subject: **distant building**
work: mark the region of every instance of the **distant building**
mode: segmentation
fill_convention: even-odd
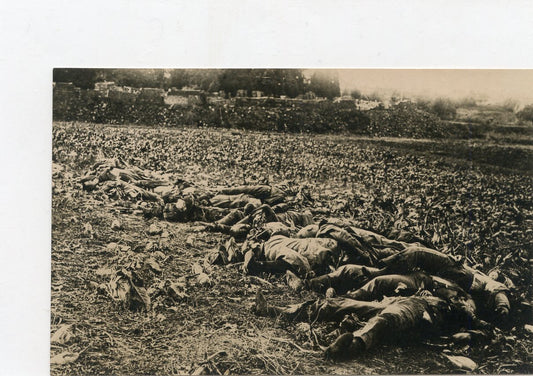
[[[201,90],[184,87],[185,88],[180,89],[174,88],[169,89],[168,93],[166,94],[169,96],[181,96],[186,97],[194,95],[199,95],[203,92]]]
[[[170,89],[164,99],[164,102],[169,105],[181,106],[185,106],[197,104],[201,102],[201,96],[203,93],[203,91],[196,89],[185,87],[181,89],[173,88]]]
[[[303,94],[303,99],[310,100],[316,99],[316,94],[314,92],[310,91],[307,92]]]
[[[358,110],[364,111],[373,109],[382,105],[382,102],[378,101],[372,101],[359,99],[355,99],[355,104]]]
[[[164,102],[169,105],[183,106],[187,106],[188,104],[188,98],[187,96],[175,95],[168,95],[164,98]]]
[[[217,95],[218,96],[207,96],[207,98],[206,99],[208,104],[223,104],[229,102],[225,98]]]
[[[339,103],[343,102],[346,103],[350,102],[351,103],[355,103],[354,99],[350,96],[344,96],[340,97],[336,97],[334,100],[334,103]]]
[[[130,87],[128,86],[113,86],[109,88],[110,91],[114,91],[127,93],[138,94],[142,89]]]
[[[238,89],[236,93],[236,97],[247,97],[247,90],[243,89]]]
[[[261,98],[263,96],[263,92],[258,90],[253,90],[252,93],[252,97],[259,98]]]
[[[111,89],[115,88],[115,83],[113,82],[103,81],[105,82],[97,82],[96,81],[94,90],[104,97],[108,97],[109,93]]]

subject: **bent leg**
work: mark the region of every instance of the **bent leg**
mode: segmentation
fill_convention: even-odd
[[[373,317],[387,307],[387,303],[366,301],[360,301],[349,298],[340,297],[338,298],[331,298],[318,301],[314,307],[314,311],[310,313],[310,317],[314,320],[319,321],[341,321],[346,315],[353,314],[363,321]]]
[[[222,225],[227,225],[231,226],[231,225],[235,224],[244,218],[244,215],[242,211],[238,209],[234,209],[222,218],[215,222]]]
[[[427,306],[423,299],[412,297],[405,299],[399,300],[386,307],[376,316],[370,319],[364,327],[352,333],[345,333],[338,337],[326,350],[326,356],[333,358],[338,358],[356,355],[377,345],[394,335],[403,334],[414,329],[423,321]]]
[[[319,292],[324,292],[327,288],[332,287],[339,293],[344,293],[347,291],[361,287],[368,279],[362,271],[362,269],[366,267],[356,264],[349,264],[338,267],[335,271],[319,277],[313,278],[308,281],[308,285],[311,290]],[[379,269],[369,267],[365,268],[375,272]]]
[[[354,314],[363,321],[374,316],[386,308],[387,304],[375,302],[364,302],[346,298],[337,298],[318,300],[310,300],[303,303],[290,305],[281,307],[268,304],[262,295],[257,294],[255,311],[258,315],[274,317],[281,316],[289,320],[329,321],[341,321],[344,316],[348,314]]]
[[[396,302],[386,307],[380,314],[373,318],[362,328],[353,333],[354,337],[362,340],[365,346],[365,349],[369,349],[382,342],[393,334],[402,334],[409,330],[416,328],[424,319],[424,313],[426,313],[427,305],[423,299],[415,297],[411,297]]]
[[[278,222],[280,221],[278,217],[271,207],[268,205],[262,205],[261,208],[265,217],[265,221],[268,222]]]
[[[278,260],[266,261],[256,261],[255,264],[256,271],[274,274],[282,274],[289,270],[294,272],[298,272],[292,265],[283,259],[276,259]]]
[[[365,300],[369,301],[374,300],[381,300],[385,296],[391,296],[408,295],[417,291],[420,286],[417,282],[417,279],[412,276],[397,275],[393,274],[394,275],[387,275],[376,277],[357,290],[349,293],[348,294],[351,298],[359,300]]]

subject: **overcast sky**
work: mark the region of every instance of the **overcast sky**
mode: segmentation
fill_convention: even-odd
[[[364,94],[379,92],[386,94],[396,91],[409,97],[418,96],[444,96],[452,98],[462,98],[468,96],[484,97],[491,102],[500,102],[509,99],[516,99],[523,103],[533,103],[533,70],[456,70],[414,69],[410,70],[398,69],[342,69],[338,72],[341,89],[358,89]]]

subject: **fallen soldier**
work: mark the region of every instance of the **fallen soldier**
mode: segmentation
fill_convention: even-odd
[[[177,185],[171,186],[159,187],[154,189],[154,193],[160,194],[163,199],[165,203],[174,203],[183,198],[184,197],[193,197],[196,201],[201,203],[204,205],[208,205],[209,199],[213,196],[213,192],[208,189],[204,188],[200,188],[188,185],[188,183],[183,181],[178,181]]]
[[[251,204],[258,207],[262,204],[261,200],[257,199],[250,195],[246,194],[227,195],[225,194],[217,194],[209,199],[209,204],[212,206],[222,208],[244,208],[247,204]]]
[[[253,203],[247,203],[242,209],[239,202],[238,209],[232,209],[224,207],[210,206],[210,203],[205,200],[200,200],[192,194],[188,194],[181,197],[174,202],[166,203],[163,208],[162,215],[165,220],[181,222],[201,222],[218,224],[222,226],[220,232],[228,231],[224,226],[231,226],[239,223],[248,224],[247,216],[250,216],[256,207]]]
[[[99,184],[112,181],[127,183],[141,190],[151,189],[160,186],[168,185],[171,183],[164,177],[147,170],[143,170],[135,166],[128,165],[125,161],[120,158],[114,158],[97,161],[92,167],[80,180],[85,190],[94,190]]]
[[[289,236],[290,230],[287,226],[279,222],[273,222],[265,223],[258,227],[253,227],[244,221],[240,221],[233,225],[225,225],[216,222],[212,224],[208,223],[203,223],[204,227],[204,230],[209,231],[219,232],[233,236],[237,241],[246,241],[242,246],[242,252],[246,252],[249,250],[248,246],[249,242],[259,245],[258,241],[268,239],[272,236],[277,235]]]
[[[378,276],[368,281],[368,277],[363,273],[363,269],[371,269],[374,273],[378,269],[357,265],[350,264],[341,266],[334,272],[305,280],[300,279],[299,277],[287,270],[287,281],[290,286],[300,286],[322,293],[329,289],[333,288],[336,294],[343,294],[350,298],[362,301],[366,301],[381,300],[386,297],[397,296],[407,296],[414,295],[417,291],[422,290],[437,291],[442,288],[448,289],[463,290],[456,284],[439,277],[429,275],[423,272],[414,272],[406,275],[394,274]],[[473,300],[469,298],[469,303],[475,311],[475,304]]]
[[[340,252],[337,241],[330,239],[312,238],[304,239],[290,238],[283,235],[275,235],[263,244],[255,244],[245,254],[245,262],[243,268],[246,273],[253,274],[257,274],[261,272],[278,273],[285,273],[288,269],[303,277],[322,273],[337,262]]]
[[[258,210],[260,209],[264,215],[265,222],[280,222],[290,227],[300,227],[307,226],[315,222],[314,221],[312,214],[308,211],[302,213],[292,210],[287,210],[276,212],[275,209],[266,204],[260,206]]]
[[[271,317],[281,317],[286,320],[291,321],[300,321],[319,322],[328,321],[339,322],[347,315],[353,314],[361,320],[367,320],[376,315],[388,306],[391,302],[359,301],[344,297],[340,297],[324,299],[309,300],[303,303],[293,304],[286,306],[276,306],[268,304],[263,295],[259,292],[256,297],[255,303],[252,309],[254,313],[260,316]]]
[[[160,196],[150,191],[140,187],[134,184],[130,183],[120,180],[109,180],[100,184],[100,189],[104,192],[109,196],[115,199],[126,199],[132,201],[137,201],[141,200],[153,202],[163,205],[163,201]],[[85,190],[90,186],[84,186]]]
[[[328,218],[328,219],[317,224],[313,224],[304,228],[298,232],[297,237],[317,237],[317,234],[321,233],[320,227],[329,224],[343,228],[373,248],[382,249],[390,249],[400,251],[414,245],[421,245],[418,243],[406,242],[387,238],[383,235],[351,225],[350,221],[333,218]],[[391,254],[396,252],[391,251]]]
[[[299,304],[282,307],[269,305],[260,292],[257,296],[253,310],[257,315],[275,317],[280,316],[289,320],[330,321],[341,322],[346,315],[354,315],[358,320],[369,321],[360,329],[340,335],[325,351],[325,356],[336,359],[354,356],[394,337],[399,338],[407,333],[442,334],[443,330],[457,329],[461,327],[473,328],[477,327],[484,328],[487,324],[477,319],[468,300],[468,295],[461,290],[441,288],[439,297],[434,296],[426,289],[417,296],[388,298],[379,302],[373,301],[361,301],[343,297],[309,301]]]
[[[280,222],[287,226],[292,227],[296,226],[301,227],[313,222],[312,216],[309,212],[301,213],[292,210],[288,210],[285,206],[281,212],[275,212],[276,207],[272,207],[266,204],[256,207],[253,203],[249,203],[242,209],[233,209],[224,217],[216,221],[217,224],[229,226],[239,223],[253,224],[253,222],[263,222],[267,223],[274,222]],[[262,221],[259,217],[262,213],[264,215]]]
[[[310,213],[300,213],[295,211],[289,210],[279,213],[275,213],[273,208],[266,204],[261,205],[260,207],[256,208],[253,203],[249,203],[242,209],[232,209],[228,214],[212,223],[205,222],[205,220],[200,220],[205,227],[205,231],[219,232],[234,236],[239,239],[244,239],[252,228],[262,227],[266,230],[271,230],[264,227],[266,223],[276,223],[288,229],[290,227],[306,225],[314,221]],[[266,231],[257,236],[254,240],[267,240],[273,232],[272,231]],[[280,232],[288,236],[288,232]]]
[[[360,287],[370,279],[362,272],[364,267],[369,272],[377,273],[379,269],[355,264],[347,264],[338,267],[335,271],[322,275],[307,279],[300,280],[298,276],[287,272],[287,278],[290,286],[297,286],[301,285],[305,288],[316,292],[323,293],[329,288],[333,288],[337,294],[343,294],[349,291]]]
[[[435,296],[441,296],[443,290],[452,290],[458,292],[463,297],[465,297],[465,301],[473,317],[476,310],[476,305],[474,301],[461,287],[454,283],[439,277],[429,275],[423,272],[414,272],[406,275],[393,274],[380,276],[373,279],[356,290],[347,292],[346,296],[357,300],[372,301],[374,300],[379,301],[387,297],[398,296],[410,296],[415,295],[418,291],[425,290],[432,292]]]
[[[432,290],[433,282],[430,276],[422,272],[417,272],[404,275],[394,274],[381,276],[374,278],[359,288],[353,291],[349,291],[346,295],[351,298],[358,300],[370,301],[375,300],[379,301],[385,297],[396,296],[410,296],[415,294],[418,290],[423,289]]]
[[[253,204],[249,203],[242,209],[233,209],[224,217],[211,223],[203,222],[206,231],[219,232],[234,236],[240,240],[245,239],[252,228],[256,228],[254,240],[267,240],[271,235],[278,234],[289,235],[289,228],[287,224],[277,221],[278,217],[269,217],[269,220],[261,221],[259,217],[261,213],[265,210],[273,212],[272,208],[264,203],[260,208],[256,208]],[[255,224],[260,223],[260,226]]]
[[[416,269],[421,269],[431,274],[437,274],[449,269],[454,270],[458,268],[462,263],[460,257],[453,256],[445,254],[436,250],[420,246],[412,246],[394,255],[382,259],[378,261],[377,266],[381,268],[378,274],[405,273],[412,271]]]
[[[405,247],[406,243],[399,242],[390,240],[378,234],[351,226],[342,221],[330,218],[319,223],[305,227],[298,232],[297,237],[304,238],[316,237],[317,238],[331,238],[337,240],[345,252],[346,256],[342,263],[349,264],[361,264],[371,266],[375,266],[378,260],[396,253]]]
[[[185,222],[192,222],[199,221],[212,222],[220,219],[229,213],[229,210],[221,208],[205,206],[201,205],[191,194],[187,196],[184,196],[173,203],[168,203],[164,205],[163,212],[163,218],[168,221]]]
[[[511,305],[508,297],[509,289],[506,285],[491,278],[482,272],[465,265],[464,268],[473,275],[473,281],[468,290],[474,296],[485,302],[484,306],[495,314],[497,319],[502,321],[507,319],[510,313]]]
[[[251,231],[249,238],[250,241],[254,241],[256,242],[261,241],[265,241],[269,239],[275,235],[283,235],[287,237],[290,237],[291,228],[286,225],[280,222],[266,222],[254,228],[253,235]]]
[[[341,335],[325,350],[325,356],[332,359],[340,359],[356,356],[380,344],[393,339],[397,340],[406,335],[421,333],[426,336],[433,335],[440,335],[444,332],[464,328],[482,328],[486,326],[482,321],[471,318],[471,312],[465,309],[466,305],[462,302],[462,298],[456,295],[445,299],[428,295],[424,296],[413,296],[405,298],[398,298],[391,304],[386,306],[381,312],[371,319],[361,328],[353,332],[348,332]]]
[[[279,188],[273,186],[267,185],[244,185],[240,186],[221,189],[218,194],[227,195],[234,195],[245,194],[253,197],[260,200],[265,203],[269,205],[274,205],[280,203],[284,201],[287,195],[284,191]]]
[[[200,222],[205,222],[201,224],[204,224],[207,228],[206,229],[210,231],[214,231],[225,232],[225,228],[226,229],[234,225],[241,224],[245,224],[250,225],[253,221],[253,215],[255,208],[254,204],[248,203],[244,208],[234,209],[224,209],[214,208],[214,210],[221,210],[226,214],[221,218],[214,220],[213,223],[206,222],[205,223],[206,219],[201,220]],[[217,230],[217,226],[219,226],[221,230]]]
[[[238,223],[234,225],[224,225],[222,224],[214,223],[212,224],[204,224],[204,229],[207,231],[218,232],[229,235],[233,237],[238,241],[242,241],[246,239],[252,228],[249,224],[243,223]]]
[[[505,319],[508,315],[511,307],[507,294],[509,290],[503,283],[495,281],[480,271],[471,268],[465,265],[460,257],[452,256],[424,247],[411,247],[397,254],[381,260],[379,262],[381,269],[377,270],[362,270],[370,277],[389,274],[407,273],[419,270],[441,277],[454,282],[466,291],[474,295],[480,300],[484,301],[487,308],[492,311],[501,319]]]

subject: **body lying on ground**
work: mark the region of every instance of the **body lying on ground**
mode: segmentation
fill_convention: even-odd
[[[338,279],[336,284],[342,287],[335,293],[342,293],[346,297],[360,301],[380,301],[387,297],[398,296],[411,296],[422,290],[431,291],[440,296],[442,290],[452,290],[460,292],[462,296],[466,297],[472,313],[476,310],[476,305],[473,299],[459,286],[453,282],[436,276],[432,276],[420,271],[407,274],[395,274],[378,276],[363,284],[359,283],[360,288],[352,289],[342,285],[342,277],[347,277],[348,281],[354,277],[348,275],[351,272],[363,278],[361,270],[363,267],[356,265],[346,265],[350,268],[341,267],[331,274],[337,274]],[[321,279],[329,275],[313,278],[302,284],[308,286],[310,281]],[[298,279],[298,277],[290,272],[287,272],[291,279]],[[297,285],[293,280],[292,285]],[[353,278],[354,281],[358,280],[358,278]],[[343,271],[338,272],[339,269]]]
[[[259,292],[254,309],[258,315],[277,317],[277,315],[289,320],[328,321],[340,322],[348,315],[354,316],[361,321],[368,321],[360,328],[340,335],[326,350],[326,355],[332,358],[338,358],[356,355],[388,340],[393,336],[399,337],[408,333],[412,336],[416,333],[441,334],[444,330],[457,329],[464,327],[471,329],[477,327],[483,328],[488,325],[475,316],[475,307],[471,299],[462,289],[440,287],[432,293],[424,289],[415,296],[386,298],[380,301],[365,301],[344,297],[312,300],[299,304],[282,307],[273,306],[268,304],[263,296]]]
[[[503,283],[495,281],[482,272],[465,265],[460,258],[452,256],[430,249],[422,247],[411,247],[401,252],[379,261],[379,264],[382,268],[377,271],[370,271],[369,274],[373,276],[402,273],[402,274],[420,270],[449,280],[454,282],[466,291],[477,296],[487,302],[486,306],[503,319],[509,314],[510,308],[510,303],[507,295],[509,290]]]
[[[209,204],[212,206],[222,208],[244,208],[247,204],[251,204],[257,207],[262,204],[261,200],[253,197],[253,196],[242,193],[240,194],[233,195],[219,194],[214,196],[209,199]]]
[[[221,189],[218,194],[227,195],[234,195],[245,194],[253,197],[260,200],[265,203],[269,205],[274,205],[280,203],[284,201],[287,195],[283,190],[274,186],[266,185],[243,185],[239,186]]]
[[[329,356],[336,357],[370,348],[381,342],[392,333],[405,334],[421,328],[440,330],[450,325],[474,325],[478,323],[474,298],[480,307],[488,306],[501,319],[509,315],[510,307],[507,287],[484,274],[463,264],[460,260],[424,246],[413,237],[401,232],[389,237],[357,227],[353,221],[331,218],[315,223],[311,211],[298,212],[295,207],[311,200],[301,189],[296,198],[287,199],[290,189],[266,185],[236,186],[216,191],[208,188],[196,187],[182,180],[170,182],[169,175],[160,175],[129,166],[118,158],[97,163],[81,180],[84,190],[101,189],[107,196],[138,202],[146,215],[182,222],[204,222],[208,230],[229,234],[238,240],[258,241],[244,257],[244,268],[247,273],[286,273],[289,284],[305,287],[320,292],[332,288],[344,297],[311,301],[288,307],[274,307],[259,299],[256,308],[258,314],[281,315],[291,319],[306,317],[311,320],[342,320],[347,313],[367,322],[363,327],[343,333],[326,351]],[[242,254],[234,257],[236,244],[229,242],[228,260],[242,260]],[[300,229],[295,238],[289,237]]]
[[[278,273],[283,273],[290,270],[303,277],[310,275],[321,274],[331,266],[335,265],[338,259],[340,252],[338,244],[335,240],[331,239],[310,238],[306,239],[291,238],[283,235],[274,235],[265,243],[256,245],[253,250],[248,250],[245,255],[245,263],[244,267],[247,273],[257,274],[261,272]]]
[[[298,233],[308,235],[301,240],[336,240],[335,248],[328,248],[327,243],[313,242],[308,243],[285,237],[276,236],[264,244],[259,253],[245,258],[247,271],[255,273],[266,271],[273,273],[295,272],[297,277],[309,277],[301,281],[295,281],[291,274],[287,273],[289,285],[306,287],[315,291],[322,292],[329,287],[333,287],[339,293],[362,287],[364,283],[383,284],[390,281],[390,277],[371,280],[375,277],[393,274],[401,278],[407,278],[407,274],[422,271],[434,276],[441,277],[453,282],[486,303],[484,307],[494,312],[503,319],[509,314],[510,304],[507,294],[509,289],[502,283],[493,280],[483,273],[464,265],[459,258],[422,246],[418,243],[411,244],[388,239],[381,235],[372,232],[351,227],[347,230],[338,226],[330,221],[305,227]],[[328,273],[328,269],[333,267],[339,261],[341,249],[346,250],[346,244],[351,244],[352,249],[371,249],[366,254],[370,256],[366,265],[349,264],[340,266],[335,271]],[[425,287],[412,282],[410,286],[416,289]],[[379,265],[381,269],[365,266],[369,264]],[[377,258],[385,255],[384,250],[392,254],[384,258]],[[308,244],[313,244],[312,248],[306,248]],[[264,261],[254,262],[254,258]],[[364,294],[362,289],[358,294]],[[322,237],[309,237],[313,235]],[[372,264],[370,258],[375,260]],[[316,232],[311,227],[316,228]]]
[[[218,232],[228,234],[243,239],[247,236],[249,230],[254,227],[258,227],[256,223],[263,223],[262,228],[265,223],[279,223],[288,229],[289,228],[301,227],[313,222],[312,215],[308,212],[300,213],[292,210],[288,210],[284,206],[283,211],[276,213],[273,208],[266,204],[256,207],[253,203],[249,203],[242,209],[232,209],[223,217],[214,221],[201,220],[207,231]],[[264,237],[258,237],[264,240],[272,234],[267,231]]]
[[[307,226],[315,222],[311,213],[312,212],[307,211],[303,212],[299,212],[294,210],[290,210],[285,207],[283,209],[285,210],[276,211],[276,208],[271,207],[265,204],[259,208],[264,215],[265,222],[280,222],[290,227],[302,227]]]
[[[344,229],[373,248],[383,249],[390,248],[398,251],[406,249],[408,247],[415,245],[420,245],[419,243],[411,242],[407,242],[391,239],[385,236],[372,231],[366,230],[355,226],[348,221],[335,218],[329,218],[325,220],[305,227],[298,232],[297,237],[319,237],[324,231],[320,228],[326,225],[333,225]]]
[[[308,238],[312,237],[323,238],[331,238],[337,240],[346,252],[346,258],[345,263],[352,263],[373,266],[382,258],[392,255],[414,244],[389,239],[382,235],[356,227],[344,221],[332,218],[317,223],[307,226],[300,230],[296,236],[302,238]]]
[[[323,293],[329,288],[333,288],[337,294],[343,294],[351,290],[361,287],[369,279],[363,272],[363,267],[368,271],[376,273],[379,269],[355,264],[340,265],[336,270],[326,274],[303,280],[302,285],[308,289],[318,292]]]

